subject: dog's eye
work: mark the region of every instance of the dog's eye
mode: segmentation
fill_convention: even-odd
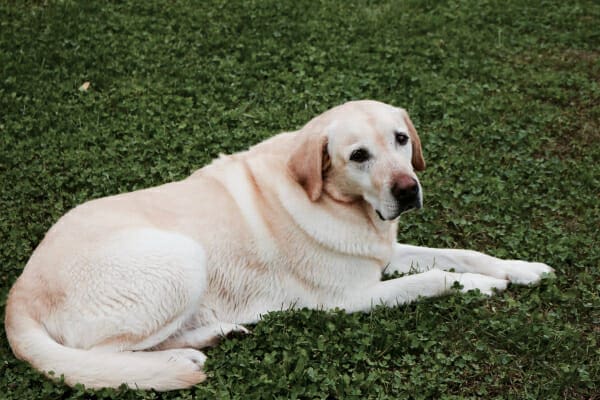
[[[354,162],[361,163],[362,163],[369,160],[370,156],[369,152],[365,149],[364,148],[360,148],[353,151],[350,156],[350,160]]]
[[[408,143],[409,137],[406,133],[402,132],[396,132],[395,134],[396,142],[400,145],[405,145]]]

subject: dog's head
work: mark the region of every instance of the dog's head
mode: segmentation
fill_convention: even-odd
[[[318,201],[324,192],[339,202],[350,202],[363,198],[383,220],[394,220],[404,211],[422,206],[422,190],[415,172],[424,170],[425,164],[422,154],[420,139],[406,111],[386,104],[374,101],[354,101],[334,108],[313,119],[298,132],[299,143],[289,159],[288,166],[293,177],[305,190],[311,201]]]

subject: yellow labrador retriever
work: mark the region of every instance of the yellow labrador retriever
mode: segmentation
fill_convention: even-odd
[[[81,383],[90,388],[117,387],[123,383],[132,387],[165,390],[185,388],[205,380],[202,368],[206,356],[196,349],[206,347],[231,331],[246,331],[241,325],[256,323],[262,314],[291,307],[343,308],[349,312],[366,311],[379,304],[392,306],[447,292],[457,280],[465,290],[477,289],[486,294],[505,289],[508,283],[533,284],[552,269],[544,264],[494,258],[474,251],[423,248],[395,243],[399,214],[422,205],[422,190],[415,172],[425,169],[419,138],[405,110],[374,101],[358,101],[340,105],[311,120],[299,131],[282,133],[241,153],[222,157],[179,182],[91,201],[71,210],[52,227],[34,253],[8,296],[5,327],[13,353],[38,369],[64,378],[68,384]],[[382,271],[422,272],[391,280],[381,281]]]

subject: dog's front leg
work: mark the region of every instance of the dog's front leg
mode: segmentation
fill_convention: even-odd
[[[553,269],[547,265],[542,263],[517,260],[504,260],[475,251],[459,249],[439,249],[399,244],[395,244],[393,256],[386,272],[399,272],[403,273],[425,271],[432,269],[451,270],[458,272],[464,272],[480,274],[502,279],[507,279],[518,284],[531,284],[539,282],[543,275],[552,273]]]
[[[469,290],[478,289],[484,294],[491,295],[494,289],[504,290],[508,284],[507,280],[471,273],[456,273],[444,271],[437,269],[432,269],[426,272],[378,282],[370,286],[356,291],[342,304],[336,304],[337,307],[343,307],[347,312],[368,311],[377,305],[394,306],[412,302],[421,297],[432,297],[441,295],[448,292],[453,286],[456,281],[462,286],[461,290],[465,292]]]

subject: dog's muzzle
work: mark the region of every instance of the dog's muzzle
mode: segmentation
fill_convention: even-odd
[[[416,179],[406,176],[404,176],[394,182],[390,189],[391,193],[395,201],[395,205],[392,209],[388,209],[392,213],[389,215],[383,215],[381,211],[376,209],[375,211],[379,218],[384,221],[387,220],[394,220],[402,213],[412,209],[418,209],[422,208],[422,203],[418,181]]]

